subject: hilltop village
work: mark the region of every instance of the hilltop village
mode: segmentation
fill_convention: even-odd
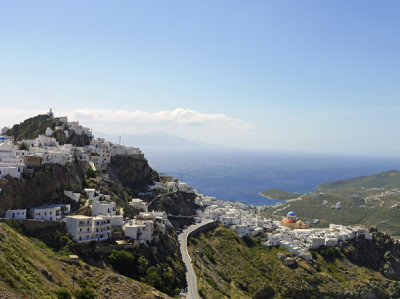
[[[104,188],[104,184],[112,184],[111,175],[116,174],[108,168],[120,157],[135,159],[134,163],[147,161],[139,148],[115,144],[100,138],[94,138],[92,130],[82,126],[76,121],[71,122],[65,117],[55,117],[51,109],[44,117],[45,121],[53,123],[34,138],[22,138],[18,128],[3,128],[0,140],[0,183],[8,182],[17,183],[34,176],[37,171],[47,171],[46,166],[61,166],[63,172],[75,172],[67,167],[75,163],[86,166],[84,184],[73,188],[55,187],[62,196],[51,198],[43,204],[35,205],[26,200],[18,203],[12,203],[13,208],[0,211],[0,217],[38,223],[44,227],[48,224],[57,223],[64,227],[71,241],[77,245],[96,244],[97,248],[110,252],[115,248],[121,249],[144,248],[154,253],[161,246],[165,246],[165,237],[168,233],[176,238],[175,232],[179,234],[179,245],[186,269],[192,266],[186,250],[187,237],[195,230],[213,224],[219,223],[231,229],[240,237],[259,237],[265,247],[282,247],[293,255],[312,263],[313,257],[309,250],[317,250],[323,246],[330,247],[338,246],[341,242],[361,236],[367,240],[372,240],[372,235],[366,228],[359,226],[347,226],[330,224],[328,228],[311,228],[309,222],[303,223],[292,210],[280,220],[265,217],[261,215],[261,208],[238,202],[223,201],[211,196],[205,196],[186,183],[165,174],[158,174],[151,180],[146,181],[142,187],[134,191],[130,190],[129,197],[124,193],[124,206],[113,189]],[[124,173],[116,179],[123,182],[132,174]],[[96,187],[86,185],[88,181],[97,183]],[[100,177],[101,179],[87,180],[87,176]],[[188,284],[196,278],[187,277]],[[0,199],[3,192],[0,188]],[[185,291],[180,294],[185,297]],[[151,175],[150,168],[147,174]],[[124,159],[121,164],[126,164]]]
[[[228,202],[200,194],[190,186],[168,175],[163,175],[162,180],[148,186],[148,192],[154,191],[172,193],[177,191],[195,195],[194,202],[198,207],[194,212],[194,221],[199,223],[206,219],[210,219],[232,228],[240,237],[247,236],[253,237],[268,231],[265,246],[281,246],[296,255],[310,260],[308,249],[316,249],[322,246],[336,246],[341,241],[361,235],[371,239],[371,235],[366,229],[359,227],[347,227],[331,224],[329,229],[310,229],[308,223],[304,224],[298,220],[294,212],[289,212],[287,217],[281,221],[273,221],[260,216],[256,208],[239,202]],[[87,162],[93,171],[100,171],[106,169],[112,158],[119,155],[128,155],[136,157],[143,157],[143,153],[137,148],[112,143],[100,138],[94,139],[91,129],[81,126],[78,121],[69,122],[67,117],[58,117],[61,124],[53,129],[47,128],[44,135],[40,135],[34,139],[24,139],[15,143],[11,137],[0,136],[0,178],[8,176],[20,178],[23,173],[29,172],[46,164],[58,164],[62,165],[75,160]],[[103,241],[111,239],[118,240],[128,239],[139,244],[157,239],[159,234],[172,227],[165,211],[157,211],[148,212],[149,203],[139,198],[132,198],[129,205],[141,212],[133,219],[125,219],[122,213],[116,211],[116,203],[112,201],[110,195],[102,194],[98,190],[86,188],[84,191],[91,209],[91,216],[71,214],[71,205],[62,203],[45,205],[26,209],[10,209],[6,211],[5,218],[19,219],[23,220],[28,218],[36,220],[49,221],[65,221],[67,230],[74,242]],[[89,145],[77,146],[70,144],[60,145],[54,136],[57,131],[61,131],[67,138],[71,134],[86,135],[91,139]],[[63,194],[75,202],[79,202],[81,194],[66,189]],[[46,115],[50,118],[55,118],[51,109]],[[4,127],[1,132],[5,135],[10,128]]]

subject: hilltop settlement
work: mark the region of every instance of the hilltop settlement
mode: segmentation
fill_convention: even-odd
[[[373,238],[372,233],[366,228],[358,225],[350,226],[331,224],[324,228],[312,228],[309,222],[302,222],[293,210],[280,220],[261,216],[261,208],[238,202],[221,201],[214,197],[203,195],[187,184],[165,174],[158,174],[149,167],[140,148],[111,143],[102,138],[94,138],[92,130],[64,117],[55,117],[51,109],[47,114],[37,116],[11,128],[5,127],[1,130],[0,145],[0,218],[23,221],[43,230],[50,229],[56,224],[76,246],[74,250],[90,261],[92,256],[87,254],[89,244],[95,244],[94,254],[110,254],[115,250],[132,250],[139,261],[147,260],[145,270],[138,270],[138,274],[126,270],[120,265],[115,266],[121,273],[147,282],[172,296],[185,296],[187,282],[178,278],[169,286],[151,278],[150,270],[172,269],[168,273],[183,271],[177,243],[177,233],[192,225],[213,221],[231,229],[240,237],[259,237],[264,248],[280,247],[311,264],[314,260],[310,251],[328,247],[337,247],[343,242],[361,237],[369,241]],[[170,256],[176,261],[167,261]]]

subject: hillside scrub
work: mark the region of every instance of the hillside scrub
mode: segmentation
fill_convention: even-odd
[[[189,250],[198,279],[199,292],[202,298],[311,298],[335,297],[333,298],[375,296],[380,298],[399,297],[398,282],[384,277],[379,271],[353,263],[339,250],[335,248],[323,248],[319,251],[311,252],[316,260],[313,264],[299,258],[294,258],[295,262],[294,266],[289,267],[277,257],[277,253],[288,255],[286,251],[280,248],[268,248],[261,244],[262,238],[252,238],[253,242],[247,244],[231,230],[220,225],[215,230],[201,234],[195,238],[189,238]]]

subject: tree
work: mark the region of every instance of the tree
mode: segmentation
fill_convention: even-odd
[[[19,150],[29,150],[28,146],[24,143],[21,143],[19,146]]]
[[[120,273],[127,276],[132,276],[134,275],[136,266],[137,266],[135,262],[135,258],[133,254],[127,251],[123,250],[117,251],[119,250],[113,250],[109,258],[111,265]]]
[[[93,169],[89,167],[89,168],[86,169],[86,176],[89,178],[94,178],[96,177],[96,173]]]
[[[142,276],[144,276],[146,273],[149,266],[149,262],[147,258],[144,256],[140,256],[138,260],[138,266],[139,274]]]
[[[60,211],[61,209],[61,214],[64,215],[67,210],[68,210],[66,206],[61,206]]]
[[[159,275],[154,266],[153,266],[149,268],[148,269],[146,273],[145,280],[148,284],[149,284],[158,289],[161,289],[162,284],[162,280]]]

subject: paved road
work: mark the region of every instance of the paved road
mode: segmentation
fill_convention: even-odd
[[[193,267],[191,263],[191,259],[188,253],[187,246],[187,238],[189,234],[194,231],[200,227],[215,221],[213,220],[203,220],[202,222],[194,225],[190,226],[186,229],[178,236],[178,240],[180,244],[181,255],[186,268],[186,278],[188,286],[187,295],[187,299],[198,299],[199,297],[198,293],[197,280]]]

